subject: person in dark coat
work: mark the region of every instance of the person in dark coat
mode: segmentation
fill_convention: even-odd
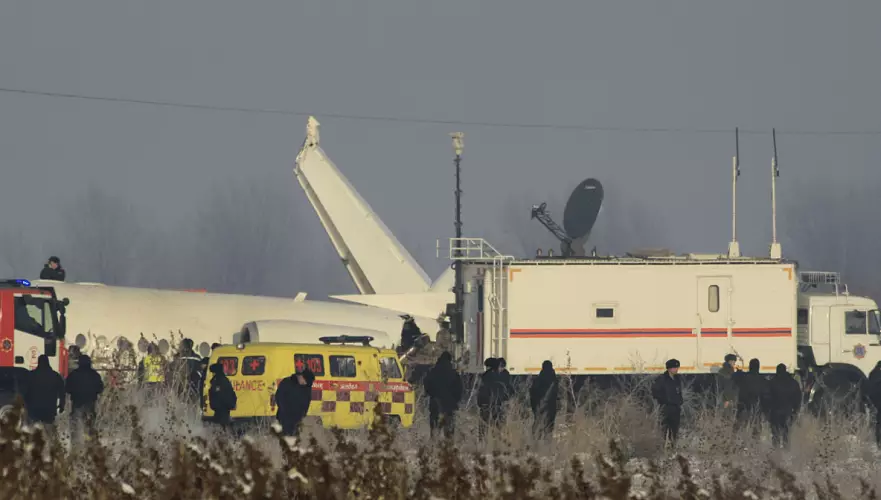
[[[776,366],[776,373],[769,382],[768,413],[772,435],[772,444],[778,448],[781,444],[785,447],[789,447],[789,432],[791,424],[800,409],[802,400],[801,389],[798,383],[786,370],[786,365],[781,363]]]
[[[463,394],[463,386],[460,374],[452,367],[452,355],[445,350],[440,356],[434,366],[425,377],[423,382],[426,393],[429,397],[429,421],[432,438],[435,434],[437,429],[441,428],[447,438],[451,438],[454,430],[455,413],[461,401]]]
[[[675,359],[671,359],[666,362],[666,371],[655,379],[652,389],[652,394],[660,408],[662,428],[665,442],[669,441],[674,446],[678,438],[681,416],[681,409],[683,402],[681,380],[677,374],[681,363]]]
[[[275,396],[278,409],[276,417],[282,427],[282,433],[287,436],[298,435],[301,422],[307,416],[312,397],[312,388],[315,378],[314,373],[306,366],[301,372],[296,372],[280,382]]]
[[[881,448],[881,361],[879,361],[870,373],[866,387],[866,394],[869,401],[875,409],[874,419],[875,429],[875,437],[877,445]]]
[[[533,432],[537,437],[542,438],[553,432],[557,411],[557,403],[559,388],[559,383],[551,361],[545,360],[542,365],[542,369],[530,387],[530,402],[534,417],[534,425]]]
[[[186,338],[181,341],[181,348],[176,357],[172,362],[170,368],[173,380],[176,380],[179,394],[186,402],[195,404],[199,399],[200,391],[203,385],[202,358],[196,354],[193,348],[193,340]]]
[[[66,271],[61,267],[59,258],[55,256],[51,256],[40,273],[40,279],[47,280],[65,281],[66,275]]]
[[[224,372],[221,363],[216,363],[210,366],[210,370],[213,375],[210,382],[209,389],[209,403],[210,407],[214,412],[214,422],[224,427],[228,426],[230,422],[230,412],[236,407],[237,401],[237,397],[232,385]]]
[[[732,354],[727,354],[724,358],[724,362],[717,374],[717,390],[722,402],[723,408],[735,408],[737,400],[737,393],[734,379],[735,371],[736,355]]]
[[[38,422],[48,426],[54,425],[56,415],[63,412],[66,404],[66,397],[64,380],[61,375],[54,371],[50,365],[48,355],[39,355],[37,367],[33,371],[29,372],[23,393],[23,397],[29,420],[32,424]]]
[[[760,374],[760,361],[754,358],[749,361],[749,371],[734,378],[738,392],[738,398],[736,414],[736,429],[743,429],[752,419],[756,419],[753,429],[753,436],[759,438],[761,431],[761,416],[767,405],[769,390],[768,382],[764,376]]]
[[[78,367],[69,374],[65,382],[66,392],[70,395],[71,403],[71,413],[72,439],[75,443],[80,441],[83,427],[85,427],[87,435],[94,437],[94,425],[98,396],[104,391],[104,383],[99,373],[92,368],[91,359],[88,355],[80,355]]]
[[[487,358],[485,362],[486,371],[480,376],[480,386],[478,392],[478,404],[481,423],[479,430],[481,436],[485,436],[487,428],[490,426],[498,427],[501,423],[505,388],[504,382],[499,371],[499,360],[496,358]]]

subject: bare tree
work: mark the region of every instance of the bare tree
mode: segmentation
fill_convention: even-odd
[[[310,207],[307,213],[299,207],[291,193],[292,187],[270,179],[250,179],[218,183],[201,204],[196,216],[189,222],[192,246],[189,251],[189,266],[182,272],[191,287],[206,288],[213,291],[290,296],[298,291],[307,291],[313,294],[346,293],[350,287],[343,288],[344,270],[331,253],[317,251],[327,239],[316,219],[311,226],[302,217],[314,217]],[[330,262],[335,262],[338,273],[332,274],[327,272]],[[338,282],[340,289],[333,289]]]
[[[132,285],[139,281],[142,270],[140,259],[146,242],[151,238],[150,229],[131,203],[121,197],[109,193],[96,186],[91,186],[80,196],[63,204],[60,210],[62,225],[60,236],[53,243],[52,253],[63,257],[63,262],[68,271],[68,276],[79,281],[97,281],[109,284]]]
[[[881,299],[881,226],[881,212],[877,208],[876,183],[858,180],[845,183],[834,183],[822,181],[796,184],[792,190],[797,195],[786,197],[792,201],[781,207],[781,237],[785,253],[797,259],[803,267],[819,270],[839,271],[855,292],[868,294]]]

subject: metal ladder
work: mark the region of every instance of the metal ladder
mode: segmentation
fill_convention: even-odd
[[[481,238],[450,238],[450,260],[466,260],[472,262],[487,264],[491,266],[492,277],[486,299],[490,307],[490,351],[492,357],[506,357],[508,336],[507,325],[507,278],[509,263],[514,260],[513,256],[503,255],[485,240]]]

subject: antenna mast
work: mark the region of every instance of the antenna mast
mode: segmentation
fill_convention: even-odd
[[[770,257],[774,259],[778,259],[782,258],[782,251],[781,246],[777,239],[776,208],[776,181],[779,176],[779,172],[777,158],[776,135],[776,130],[772,128],[773,153],[772,162],[772,241],[770,249]]]
[[[735,258],[741,256],[736,230],[736,188],[737,180],[740,174],[739,167],[739,131],[737,127],[735,129],[735,137],[736,151],[732,163],[732,240],[729,244],[728,253],[729,258]]]
[[[462,257],[461,244],[462,232],[461,209],[461,159],[463,151],[463,143],[464,133],[460,132],[451,133],[453,147],[455,154],[454,160],[456,185],[455,196],[455,234],[458,242],[456,246],[455,257],[457,257],[453,264],[455,272],[455,283],[454,287],[455,301],[454,317],[451,318],[450,325],[453,329],[453,334],[458,342],[464,342],[464,329],[463,316],[464,296],[463,298],[464,286],[462,272],[462,263],[460,259]]]

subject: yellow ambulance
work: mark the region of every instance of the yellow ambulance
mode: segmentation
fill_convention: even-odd
[[[307,417],[318,418],[324,427],[357,428],[372,425],[374,408],[378,404],[391,423],[409,427],[413,424],[415,398],[412,386],[404,378],[404,371],[394,350],[369,346],[372,337],[320,337],[322,344],[250,343],[217,347],[210,355],[210,365],[221,364],[237,395],[237,405],[230,415],[233,421],[271,417],[276,415],[275,393],[280,381],[307,366],[316,376],[312,388],[312,399]],[[203,418],[210,419],[214,413],[208,404],[208,391],[213,374],[208,370],[204,391]]]

